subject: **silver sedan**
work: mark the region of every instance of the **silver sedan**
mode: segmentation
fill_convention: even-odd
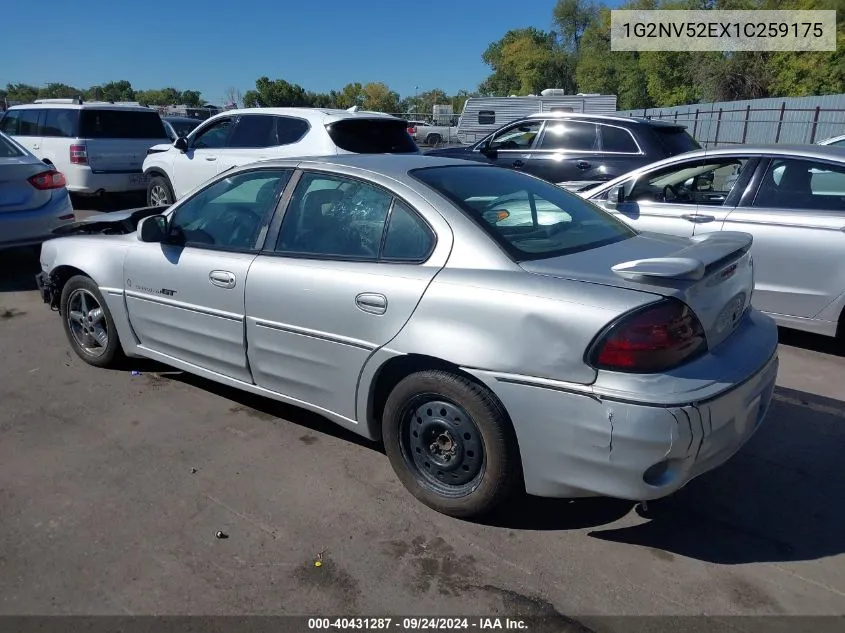
[[[742,231],[752,234],[755,269],[754,306],[772,316],[779,325],[829,336],[843,335],[845,319],[845,209],[845,148],[829,146],[743,146],[691,152],[641,168],[605,184],[581,193],[636,229],[696,238],[722,231]]]
[[[382,440],[399,479],[419,500],[451,516],[474,517],[490,511],[517,489],[545,497],[608,496],[634,500],[661,498],[730,458],[759,427],[772,397],[777,371],[777,331],[773,321],[750,306],[754,278],[748,233],[721,233],[690,239],[642,235],[589,202],[540,179],[495,167],[438,157],[369,155],[255,163],[226,172],[162,213],[162,207],[87,218],[44,246],[38,283],[45,301],[58,308],[71,346],[82,359],[95,366],[113,366],[124,357],[147,357],[227,385],[313,410],[371,440]]]

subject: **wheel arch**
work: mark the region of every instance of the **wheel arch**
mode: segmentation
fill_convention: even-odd
[[[512,421],[504,404],[494,392],[480,380],[457,365],[441,358],[417,353],[395,355],[382,362],[375,371],[367,392],[365,421],[367,426],[367,435],[376,440],[381,440],[382,433],[381,429],[382,413],[390,393],[400,381],[412,374],[427,370],[440,370],[449,372],[462,377],[490,392],[491,396],[496,400],[516,437]]]
[[[51,306],[58,308],[61,312],[61,297],[65,286],[70,279],[75,276],[84,276],[94,280],[92,276],[83,270],[67,264],[63,264],[55,267],[50,273],[50,278],[53,285],[54,293],[53,302],[55,305]]]

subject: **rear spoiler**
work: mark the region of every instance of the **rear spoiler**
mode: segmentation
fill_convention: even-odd
[[[740,232],[728,231],[705,234],[691,238],[693,244],[665,257],[634,260],[618,264],[612,267],[613,272],[626,279],[636,279],[644,277],[698,281],[720,267],[738,259],[750,250],[753,240],[752,234]]]

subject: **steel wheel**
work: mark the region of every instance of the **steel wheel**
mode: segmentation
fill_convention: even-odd
[[[151,206],[166,206],[171,204],[169,193],[164,185],[155,183],[157,184],[152,185],[149,193]]]
[[[439,495],[453,498],[467,495],[477,488],[484,474],[486,459],[481,433],[470,415],[461,407],[438,396],[428,395],[415,398],[407,404],[403,413],[399,436],[403,455],[407,464],[415,474],[420,484]]]
[[[77,345],[85,354],[94,358],[100,358],[106,351],[109,344],[109,330],[104,311],[97,298],[89,290],[82,288],[74,289],[68,298],[66,316],[68,328]]]

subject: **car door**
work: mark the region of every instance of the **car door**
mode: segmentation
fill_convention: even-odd
[[[295,156],[301,149],[295,145],[307,134],[309,127],[308,122],[300,118],[269,115],[245,114],[239,116],[230,136],[225,150],[221,152],[218,161],[218,172],[222,172],[234,166],[279,156]]]
[[[628,224],[641,231],[655,232],[687,237],[693,236],[696,231],[702,232],[721,229],[720,221],[734,203],[724,192],[712,191],[714,172],[739,161],[736,157],[712,157],[677,161],[653,170],[643,172],[618,185],[622,192],[622,200],[616,204],[612,190],[603,192],[595,201]],[[734,182],[732,188],[739,192],[742,186]]]
[[[528,157],[525,170],[534,175],[554,183],[568,183],[589,179],[594,170],[594,165],[599,148],[599,141],[596,123],[589,121],[566,119],[556,119],[547,121],[540,137]]]
[[[773,157],[763,161],[758,169],[758,181],[742,199],[740,205],[729,213],[723,224],[723,230],[744,231],[754,235],[752,250],[755,266],[755,289],[753,301],[756,307],[768,313],[807,319],[815,317],[845,291],[845,266],[841,265],[845,250],[845,164],[840,162],[793,158]]]
[[[188,137],[188,148],[183,152],[177,152],[173,161],[172,174],[171,180],[177,200],[182,198],[185,194],[214,176],[218,173],[218,162],[225,147],[234,123],[234,117],[224,117],[215,119],[200,127]]]
[[[530,155],[530,151],[540,133],[543,124],[543,120],[526,120],[504,127],[493,135],[489,139],[482,142],[472,152],[472,159],[493,164],[498,166],[520,170],[525,168]]]
[[[355,420],[357,382],[364,363],[376,349],[388,343],[405,325],[429,284],[445,262],[452,234],[436,233],[411,205],[372,183],[337,174],[305,171],[294,188],[274,244],[268,243],[251,268],[246,287],[248,358],[257,385]],[[436,234],[443,239],[436,255],[431,255],[437,243]]]
[[[252,382],[246,358],[244,335],[244,297],[248,270],[254,260],[281,191],[293,170],[263,168],[238,173],[215,181],[174,207],[169,216],[170,243],[138,243],[128,252],[124,267],[126,305],[132,327],[143,348],[160,355],[160,360],[176,359],[237,380]]]

